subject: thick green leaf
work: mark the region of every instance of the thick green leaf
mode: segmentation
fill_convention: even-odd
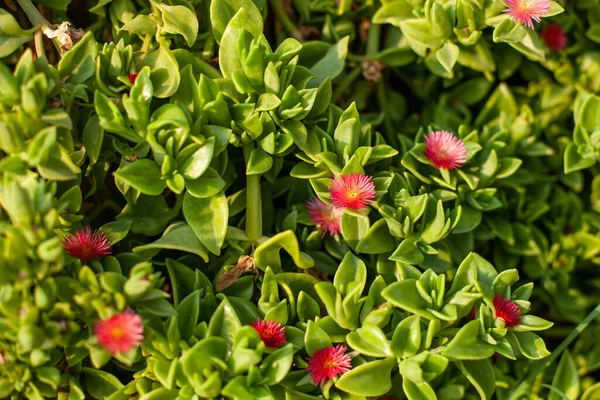
[[[161,173],[159,167],[154,161],[147,159],[142,159],[120,167],[114,174],[115,176],[144,194],[152,196],[156,196],[161,194],[165,188],[165,185],[161,178]]]
[[[380,396],[388,392],[392,388],[391,375],[391,371],[396,365],[396,358],[387,358],[382,360],[368,362],[357,367],[342,375],[335,385],[338,389],[351,394],[363,396]]]
[[[188,193],[184,194],[183,211],[186,220],[202,244],[212,253],[216,255],[220,255],[225,236],[227,229],[229,213],[229,207],[225,195],[221,192],[210,198],[197,198]]]
[[[32,32],[35,28],[28,30],[23,30],[13,16],[4,9],[0,9],[0,58],[4,58],[10,55],[22,45],[32,40],[33,38]]]

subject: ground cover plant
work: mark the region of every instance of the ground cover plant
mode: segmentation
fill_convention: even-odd
[[[600,213],[600,0],[492,0],[4,0],[0,14],[0,399],[235,399],[240,400],[495,399],[600,399]]]

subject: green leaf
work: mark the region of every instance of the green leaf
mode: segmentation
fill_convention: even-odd
[[[418,292],[416,279],[407,279],[394,283],[385,288],[381,294],[388,302],[395,306],[430,320],[436,318],[432,313],[426,310],[430,306],[427,302]]]
[[[75,84],[79,83],[83,83],[88,79],[94,75],[96,64],[95,60],[98,52],[98,45],[92,32],[88,32],[74,47],[63,55],[58,64],[58,71],[61,79],[65,79],[69,83]]]
[[[552,327],[554,324],[551,322],[536,316],[530,315],[524,315],[521,319],[521,323],[512,329],[517,332],[536,331],[546,330]]]
[[[243,72],[243,68],[238,53],[238,39],[243,30],[247,31],[256,38],[262,35],[263,29],[262,16],[257,19],[256,12],[256,7],[252,5],[247,11],[245,7],[241,7],[229,22],[224,31],[221,41],[219,51],[219,62],[224,78],[232,78],[235,71]],[[218,2],[212,2],[213,5]]]
[[[437,400],[436,394],[429,384],[426,382],[417,383],[413,382],[408,379],[403,379],[403,384],[402,382],[403,389],[408,399],[409,400]]]
[[[273,386],[285,379],[292,365],[294,353],[293,345],[290,343],[275,351],[265,358],[260,367],[266,385]]]
[[[459,47],[451,42],[447,42],[445,45],[436,51],[436,58],[444,68],[446,71],[451,72],[458,58],[459,54]]]
[[[456,364],[461,371],[470,381],[480,395],[482,400],[490,400],[496,388],[495,375],[494,370],[489,359],[484,360],[470,361],[457,361]]]
[[[90,159],[90,164],[95,164],[99,158],[104,136],[104,132],[100,125],[100,121],[98,115],[93,115],[88,121],[84,127],[82,137],[86,153]]]
[[[394,239],[391,235],[385,219],[380,219],[371,226],[365,236],[360,240],[356,246],[356,251],[360,253],[369,254],[379,254],[393,252],[395,245]]]
[[[156,33],[157,25],[148,15],[140,14],[124,24],[121,29],[132,33],[137,35],[141,37],[145,37],[147,35],[153,35]]]
[[[208,168],[213,157],[214,150],[215,138],[211,137],[206,140],[202,145],[198,145],[197,149],[188,157],[184,160],[182,160],[179,169],[179,171],[186,180],[194,180],[203,175]]]
[[[127,220],[119,220],[115,221],[112,221],[102,226],[99,230],[106,235],[111,245],[113,245],[124,239],[127,235],[131,227],[132,222]]]
[[[417,315],[413,315],[402,320],[397,326],[392,337],[391,345],[391,349],[394,355],[398,358],[410,357],[416,355],[419,350],[421,343],[421,326],[420,317]]]
[[[448,344],[441,354],[449,358],[456,360],[480,360],[487,359],[495,353],[494,347],[480,339],[479,338],[479,320],[473,320],[463,326]]]
[[[187,341],[192,335],[198,322],[200,307],[200,292],[196,290],[183,299],[176,309],[178,316],[178,328],[181,335],[182,339]]]
[[[136,143],[140,142],[141,138],[128,126],[123,116],[117,107],[108,97],[98,90],[96,90],[94,97],[94,103],[96,111],[100,120],[100,124],[102,128],[109,132],[118,134],[118,135],[127,140]]]
[[[347,210],[342,216],[340,224],[342,235],[347,244],[354,249],[365,236],[369,229],[369,219],[367,215],[358,215],[354,213],[350,214]]]
[[[297,238],[293,231],[289,230],[280,233],[272,237],[258,246],[255,252],[255,262],[257,267],[264,271],[267,267],[271,267],[275,273],[281,272],[281,259],[279,253],[280,249],[285,249],[287,253],[291,256],[297,267],[305,269],[314,266],[314,261],[308,256],[300,251]]]
[[[225,339],[229,345],[230,348],[234,342],[235,335],[242,325],[235,311],[228,300],[225,297],[211,318],[208,327],[207,335]]]
[[[548,12],[541,17],[545,18],[554,16],[564,12],[564,10],[562,6],[555,1],[550,1],[550,7]]]
[[[543,358],[551,354],[547,349],[543,339],[537,335],[531,332],[516,332],[514,333],[509,333],[509,341],[512,334],[519,349],[524,356],[530,359],[534,359],[535,360]]]
[[[316,77],[310,81],[308,86],[311,88],[317,88],[325,79],[329,78],[333,79],[341,73],[345,65],[345,60],[348,53],[348,45],[350,37],[346,36],[328,50],[324,57],[315,64],[310,70]]]
[[[109,396],[114,392],[124,387],[124,386],[116,377],[109,373],[104,371],[86,367],[83,368],[85,383],[86,381],[86,387],[90,395],[96,399],[104,399]]]
[[[32,40],[33,36],[32,34],[35,29],[35,27],[29,30],[23,30],[13,16],[4,9],[0,9],[0,58],[4,58],[7,57],[17,50],[20,46]]]
[[[148,236],[155,236],[163,232],[171,220],[179,214],[180,207],[169,208],[163,196],[149,196],[141,195],[137,200],[136,204],[127,204],[117,219],[131,220],[131,231],[137,234],[142,234]]]
[[[209,261],[207,250],[197,238],[193,230],[185,223],[181,222],[172,225],[166,229],[161,238],[154,242],[149,244],[138,246],[132,250],[136,253],[146,255],[150,257],[156,254],[162,249],[176,250],[188,252],[200,256],[205,262]]]
[[[395,358],[385,358],[387,359],[368,362],[358,366],[341,376],[335,385],[338,389],[351,394],[362,396],[381,396],[388,392],[392,387],[391,376],[392,369],[397,365]]]
[[[250,155],[246,169],[246,175],[260,175],[265,173],[269,171],[273,165],[273,158],[261,148],[257,147],[258,148],[253,149]]]
[[[141,62],[140,67],[149,67],[151,74],[151,80],[154,91],[154,96],[160,98],[168,98],[176,92],[179,86],[180,79],[179,66],[172,52],[165,43],[161,43],[158,49],[145,56]]]
[[[160,10],[160,17],[162,21],[162,31],[171,34],[179,34],[183,36],[188,46],[191,47],[194,43],[198,34],[198,20],[195,13],[188,7],[181,5],[176,5],[172,6],[152,1],[152,6]]]
[[[406,0],[395,0],[384,4],[379,8],[373,17],[372,23],[379,24],[388,23],[400,28],[400,22],[409,19],[415,18],[413,11],[413,6]]]
[[[189,193],[195,197],[202,198],[208,198],[214,196],[225,188],[226,183],[213,168],[208,168],[202,176],[197,179],[186,181],[186,186]]]
[[[161,179],[161,172],[156,162],[148,159],[143,159],[121,166],[114,174],[115,176],[144,194],[152,196],[156,196],[161,194],[165,188],[165,184]]]
[[[212,1],[210,4],[210,18],[214,36],[217,42],[220,43],[221,41],[227,26],[235,15],[240,9],[244,9],[249,20],[248,23],[258,25],[261,34],[263,29],[263,21],[259,10],[255,5],[252,0],[224,0],[222,1]]]
[[[356,351],[364,355],[377,358],[383,358],[392,356],[390,344],[382,330],[377,325],[364,324],[363,326],[355,331],[348,334],[346,339],[348,344]]]
[[[212,253],[216,255],[220,255],[222,246],[224,241],[228,223],[229,211],[227,200],[222,191],[213,197],[203,199],[195,197],[188,193],[184,194],[183,211],[186,220],[202,244]]]

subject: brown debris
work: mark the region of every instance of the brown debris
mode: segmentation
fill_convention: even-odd
[[[361,66],[363,70],[363,75],[366,80],[370,83],[376,83],[380,81],[382,77],[382,72],[384,66],[381,62],[377,61],[370,61],[366,58],[362,60]]]
[[[215,286],[216,291],[220,291],[230,286],[239,279],[239,278],[243,273],[250,272],[254,273],[257,277],[258,274],[254,258],[251,256],[244,255],[239,258],[236,266],[232,269],[228,271],[221,274],[217,279]]]

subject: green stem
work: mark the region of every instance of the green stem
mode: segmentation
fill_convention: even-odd
[[[353,0],[341,0],[339,3],[338,11],[338,15],[342,15],[346,12],[350,10],[352,6]]]
[[[280,22],[285,32],[297,40],[301,42],[303,41],[303,36],[297,28],[286,12],[283,7],[284,2],[281,0],[269,0],[269,2],[277,20]]]
[[[381,25],[377,24],[371,23],[369,30],[367,45],[367,59],[371,61],[376,56],[379,51],[380,43]]]
[[[362,67],[359,65],[347,74],[341,81],[333,93],[332,98],[332,103],[337,103],[340,97],[351,85],[360,75],[362,72]]]
[[[121,213],[122,209],[115,201],[109,200],[110,201],[105,201],[97,205],[82,221],[83,225],[88,225],[97,217],[103,212],[108,209],[111,209],[117,215]]]
[[[198,58],[196,59],[199,63],[200,70],[203,74],[212,79],[216,79],[221,78],[223,77],[220,71],[215,68],[206,62]]]
[[[261,190],[260,181],[261,177],[258,173],[257,175],[247,175],[246,202],[246,234],[252,244],[256,244],[262,236],[262,209]],[[244,144],[244,155],[247,166],[252,151],[254,147],[253,143]]]
[[[43,34],[41,30],[37,30],[34,35],[34,41],[37,57],[45,59],[46,57],[43,40]]]
[[[387,144],[397,149],[401,148],[400,147],[400,143],[398,138],[396,134],[391,120],[388,115],[388,106],[385,92],[385,88],[383,80],[382,80],[376,84],[376,94],[380,111],[381,110],[384,110],[384,122],[385,136],[388,143]]]
[[[49,25],[49,23],[41,14],[33,4],[30,0],[17,0],[33,26],[40,26]]]
[[[591,311],[588,315],[550,355],[536,364],[529,374],[511,394],[508,400],[516,400],[527,393],[528,389],[538,376],[541,373],[555,360],[556,360],[561,353],[587,328],[590,323],[600,315],[600,304]]]

